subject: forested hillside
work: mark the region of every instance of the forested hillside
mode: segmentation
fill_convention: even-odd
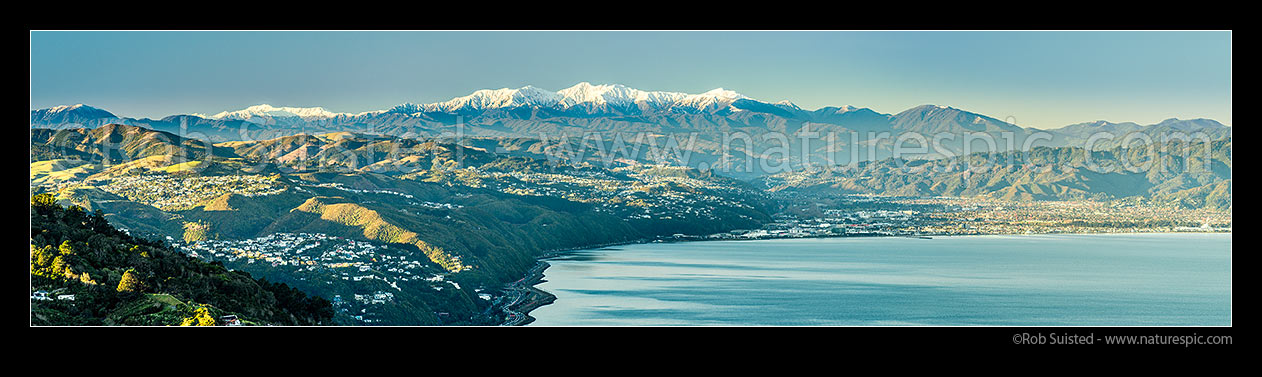
[[[32,299],[32,325],[224,325],[223,316],[234,315],[244,324],[265,325],[320,325],[332,319],[333,313],[328,300],[310,296],[289,286],[252,278],[248,273],[229,270],[217,263],[207,263],[175,251],[159,242],[133,237],[111,226],[100,211],[89,213],[79,206],[61,207],[49,194],[38,194],[31,199],[31,245],[30,252],[32,297],[37,292],[47,293],[47,299]]]

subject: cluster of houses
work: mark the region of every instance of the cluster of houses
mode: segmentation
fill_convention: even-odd
[[[774,216],[774,221],[754,230],[736,230],[729,232],[713,234],[703,238],[709,239],[756,239],[877,235],[893,235],[916,234],[911,230],[921,222],[920,211],[908,210],[859,210],[825,209],[822,217],[800,218],[794,215],[782,214]]]
[[[387,190],[358,189],[347,187],[343,184],[334,182],[335,183],[324,183],[309,185],[309,187],[329,188],[356,193],[384,194],[395,195],[409,199],[416,199],[413,195],[395,191]],[[419,202],[411,202],[410,204],[423,207],[438,209],[455,209],[462,208],[462,205],[447,203],[442,203],[427,201],[421,201]]]
[[[394,301],[394,295],[392,292],[380,291],[376,291],[371,294],[354,294],[353,296],[355,301],[368,305],[379,305]],[[337,302],[341,302],[341,296],[337,295],[335,298]]]
[[[262,196],[278,194],[286,190],[286,186],[277,182],[276,176],[266,177],[258,175],[238,175],[182,177],[166,175],[138,175],[110,178],[106,184],[99,186],[102,190],[165,210],[176,210],[190,208],[204,201],[230,193],[245,196]]]
[[[925,215],[925,225],[915,230],[925,234],[1017,234],[1121,232],[1177,232],[1181,231],[1202,232],[1230,231],[1231,213],[1207,208],[1186,208],[1119,201],[1112,202],[1083,200],[1077,201],[1009,201],[984,198],[957,198],[936,197],[928,198],[903,199],[898,202],[941,209]]]
[[[528,172],[486,172],[487,176],[496,190],[513,195],[559,197],[567,200],[596,204],[595,210],[618,215],[626,219],[668,219],[676,217],[714,219],[713,209],[719,207],[749,207],[749,205],[733,198],[742,196],[729,194],[742,189],[717,184],[709,181],[677,176],[665,176],[643,173],[640,167],[623,167],[614,169],[626,177],[615,177],[602,172],[592,171],[577,172],[573,174],[559,174]]]
[[[459,284],[445,278],[445,272],[428,266],[424,255],[392,246],[318,233],[276,233],[265,236],[241,241],[209,240],[174,245],[189,255],[204,259],[222,261],[228,268],[248,268],[264,262],[269,270],[282,269],[295,279],[328,286],[338,293],[332,300],[337,309],[364,323],[374,323],[373,306],[396,301],[396,292],[378,290],[371,294],[355,294],[354,291],[364,291],[364,287],[378,287],[382,284],[401,292],[400,284],[407,282],[421,282],[438,291],[448,287],[460,289]],[[335,281],[342,281],[337,285],[333,285]]]
[[[266,236],[242,241],[224,240],[211,240],[182,244],[175,247],[192,256],[229,263],[266,263],[273,267],[292,267],[297,273],[333,270],[335,277],[341,280],[358,282],[368,280],[380,280],[397,287],[396,282],[418,281],[429,278],[430,274],[424,272],[424,257],[410,257],[403,249],[395,250],[386,245],[317,233],[276,233]]]
[[[348,315],[349,317],[366,324],[377,322],[378,320],[374,318],[377,314],[371,306],[386,304],[395,300],[393,292],[380,291],[376,291],[371,294],[353,294],[353,300],[345,300],[340,294],[332,296],[332,306],[338,311]]]
[[[365,193],[388,194],[395,195],[410,199],[414,199],[414,196],[409,194],[388,190],[357,189],[348,187],[341,183],[334,182],[332,183],[322,183],[308,186],[316,187],[329,188],[356,193]]]
[[[310,271],[329,268],[338,269],[347,268],[358,272],[375,271],[391,271],[405,277],[414,274],[410,271],[419,268],[424,264],[418,260],[408,260],[407,255],[380,255],[384,251],[390,250],[389,246],[319,233],[276,233],[265,236],[246,240],[210,240],[179,244],[176,248],[194,257],[225,262],[268,263],[274,267],[293,266]]]
[[[36,290],[31,293],[31,300],[40,301],[75,301],[75,294],[62,294],[51,296],[50,292],[43,290]]]

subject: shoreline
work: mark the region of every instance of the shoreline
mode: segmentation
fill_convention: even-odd
[[[551,266],[546,260],[558,257],[567,252],[587,250],[634,244],[660,243],[731,241],[755,241],[789,239],[852,238],[896,237],[918,239],[931,239],[935,237],[1004,236],[1071,235],[1124,235],[1147,234],[1231,234],[1233,231],[1161,231],[1139,232],[1132,231],[1120,232],[1080,232],[957,234],[860,235],[785,237],[773,237],[742,239],[686,239],[672,238],[642,239],[560,249],[549,250],[536,257],[536,265],[530,269],[524,277],[508,285],[505,289],[508,293],[505,297],[514,297],[512,301],[500,308],[508,316],[500,326],[526,326],[535,320],[528,314],[535,309],[550,304],[556,300],[556,296],[534,286],[544,282],[544,271]]]
[[[545,281],[543,272],[551,265],[545,261],[567,252],[652,242],[646,239],[631,240],[547,250],[535,257],[536,263],[522,278],[507,285],[504,289],[506,294],[502,299],[507,299],[509,303],[503,304],[498,303],[494,305],[507,316],[499,326],[523,326],[532,323],[535,319],[528,314],[535,309],[550,304],[556,300],[556,296],[546,291],[537,288],[534,286]]]
[[[526,325],[534,321],[533,317],[529,316],[529,312],[539,307],[552,303],[557,298],[552,294],[534,287],[543,281],[543,271],[551,265],[544,261],[537,261],[536,265],[531,268],[523,278],[509,284],[505,289],[507,293],[504,298],[510,301],[500,309],[506,314],[504,322],[499,326],[519,326]]]

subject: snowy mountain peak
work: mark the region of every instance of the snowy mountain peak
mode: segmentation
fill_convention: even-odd
[[[565,107],[580,105],[602,106],[611,104],[621,106],[628,106],[641,104],[647,107],[662,109],[687,95],[683,93],[655,91],[644,91],[617,84],[593,85],[587,82],[582,82],[571,87],[558,91]]]
[[[81,104],[69,105],[64,105],[56,106],[46,109],[49,112],[60,112],[69,110],[73,110],[85,107],[92,108],[80,103]]]
[[[451,112],[461,110],[482,110],[496,108],[527,106],[538,106],[543,107],[555,105],[559,99],[556,93],[528,85],[517,89],[502,88],[498,89],[484,89],[478,90],[469,95],[461,97],[456,97],[448,101],[419,106],[424,111],[432,111]]]
[[[328,111],[321,107],[311,107],[307,108],[293,107],[276,107],[266,104],[261,104],[248,107],[245,109],[234,111],[226,111],[213,115],[207,115],[195,113],[191,115],[209,119],[224,120],[222,119],[243,120],[247,120],[256,117],[297,117],[306,119],[323,118],[331,118],[339,116],[349,116],[355,114],[345,113],[337,113]]]
[[[856,107],[851,105],[845,105],[840,107],[839,107],[837,111],[838,113],[842,113],[854,111],[860,109]]]
[[[789,100],[782,100],[773,104],[779,107],[784,109],[788,109],[796,111],[800,111],[803,109]]]
[[[116,116],[108,111],[80,103],[72,105],[61,105],[43,109],[33,110],[31,112],[33,118],[46,118],[46,119],[70,117],[91,119],[100,118],[114,118]]]
[[[39,110],[48,113],[78,112],[105,112],[105,110],[79,103],[80,104],[68,105],[61,105]]]
[[[688,95],[678,101],[675,106],[695,110],[714,110],[723,108],[729,106],[735,101],[749,98],[736,92],[721,88],[717,88],[701,94]]]
[[[748,98],[743,95],[734,91],[723,89],[725,88],[715,88],[700,95],[704,96],[708,96],[722,98],[741,99]]]

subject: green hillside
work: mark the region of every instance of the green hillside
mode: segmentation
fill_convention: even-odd
[[[73,299],[32,300],[32,321],[34,325],[158,325],[223,324],[219,318],[225,315],[235,315],[247,324],[316,325],[329,321],[333,315],[329,302],[319,297],[311,297],[286,285],[253,279],[248,273],[227,270],[222,265],[204,262],[177,252],[159,242],[133,237],[111,226],[101,212],[89,213],[77,206],[61,207],[48,193],[33,196],[31,204],[31,291],[51,292],[57,296],[73,295]]]

